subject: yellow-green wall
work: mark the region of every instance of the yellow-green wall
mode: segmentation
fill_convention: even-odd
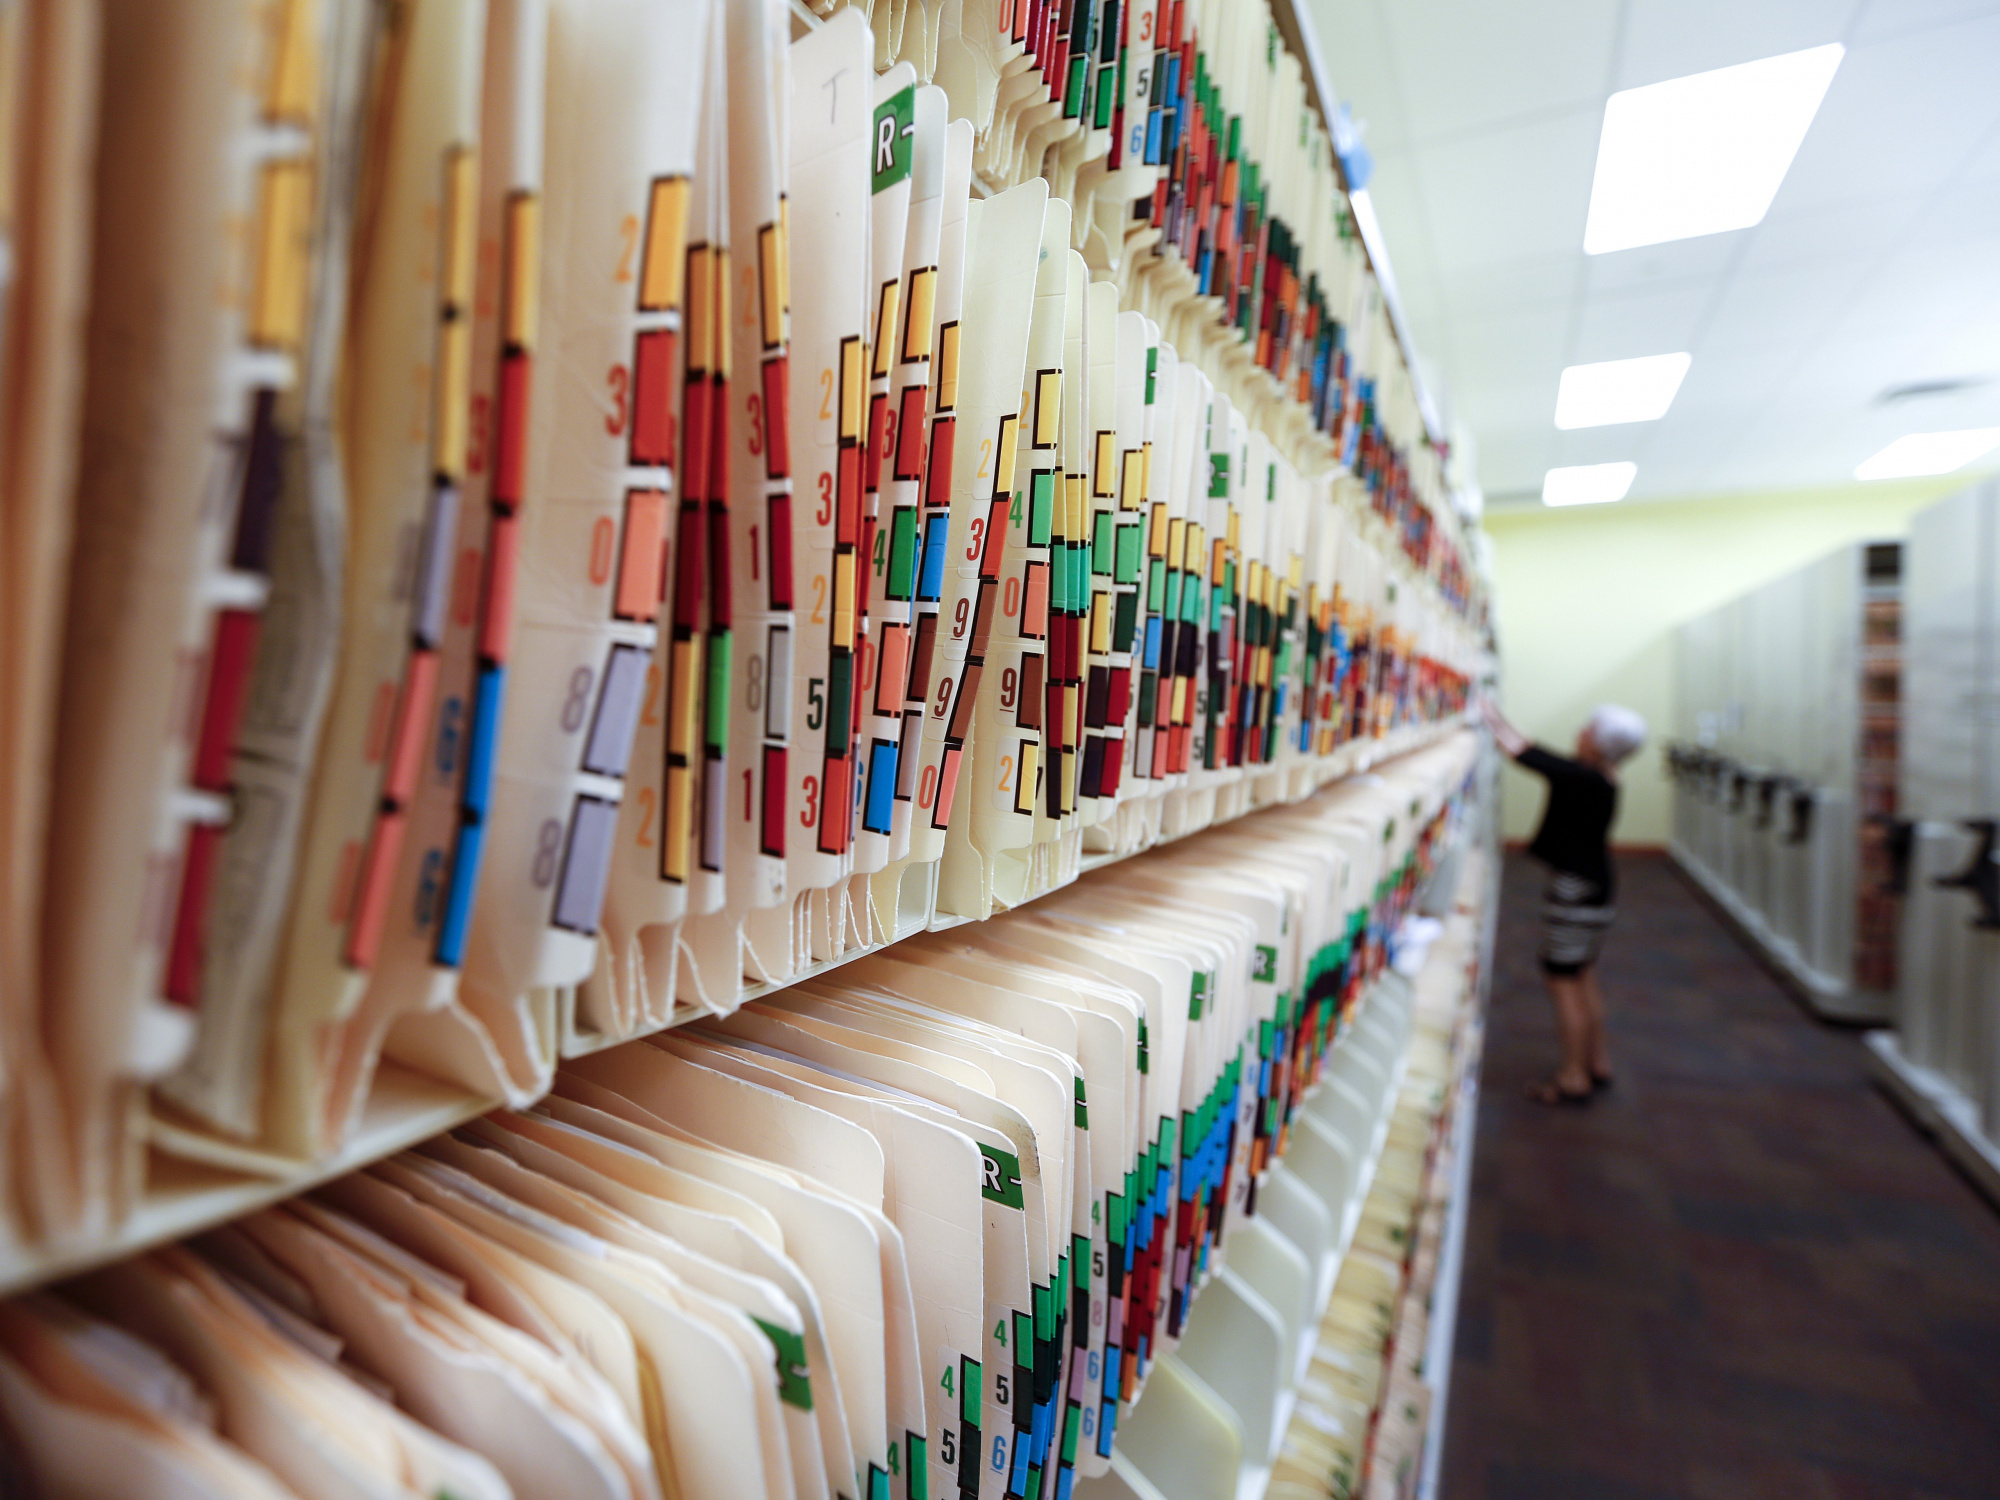
[[[1655,737],[1625,770],[1615,841],[1631,844],[1665,843],[1670,833],[1670,793],[1657,746],[1673,721],[1674,631],[1680,623],[1849,542],[1902,534],[1911,514],[1969,482],[1957,474],[1938,479],[1762,494],[1554,509],[1538,507],[1490,512],[1483,523],[1493,543],[1503,697],[1506,713],[1527,735],[1566,748],[1593,707],[1606,700],[1626,704],[1644,715]],[[1504,781],[1504,826],[1509,839],[1530,836],[1542,804],[1541,781],[1510,767]]]

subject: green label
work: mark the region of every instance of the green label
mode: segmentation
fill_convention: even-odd
[[[981,1419],[982,1397],[982,1363],[961,1356],[960,1408],[962,1421],[976,1429]]]
[[[1252,977],[1256,982],[1275,982],[1277,966],[1277,950],[1275,946],[1260,944],[1256,948],[1256,958]]]
[[[980,1142],[979,1146],[983,1159],[982,1193],[985,1198],[1013,1208],[1024,1208],[1024,1195],[1022,1190],[1019,1157],[995,1146]]]
[[[707,643],[706,682],[708,701],[705,716],[706,744],[710,749],[722,750],[729,744],[729,684],[731,672],[731,635],[725,630],[711,632]]]
[[[1051,540],[1057,473],[1052,470],[1035,470],[1031,476],[1031,485],[1027,540],[1029,545],[1047,545]]]
[[[1084,1078],[1079,1074],[1074,1081],[1074,1124],[1077,1129],[1088,1129],[1088,1117]]]
[[[914,506],[897,506],[892,513],[892,538],[889,551],[890,567],[885,593],[888,598],[907,601],[914,597],[917,561],[917,512]]]
[[[872,191],[879,192],[909,177],[912,171],[914,126],[914,86],[900,91],[878,106],[875,112],[871,167],[873,178]]]
[[[1197,1021],[1202,1017],[1204,1000],[1208,989],[1208,977],[1205,971],[1195,971],[1192,976],[1190,1002],[1190,1019]]]
[[[782,1400],[800,1410],[812,1410],[813,1404],[806,1347],[803,1336],[753,1316],[753,1320],[764,1333],[774,1350]]]

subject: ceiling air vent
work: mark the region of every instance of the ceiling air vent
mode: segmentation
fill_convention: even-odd
[[[1959,377],[1911,382],[1886,388],[1875,398],[1875,405],[1891,405],[1911,400],[1947,395],[1977,388],[1988,383],[1987,376]]]

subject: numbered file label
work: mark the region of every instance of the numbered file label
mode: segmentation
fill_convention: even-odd
[[[874,109],[873,41],[861,16],[846,12],[792,45],[792,186],[789,200],[794,361],[800,386],[792,405],[789,437],[797,478],[805,487],[794,508],[797,628],[791,714],[795,748],[790,758],[792,820],[787,873],[800,958],[833,956],[844,937],[844,879],[852,872],[856,768],[855,718],[867,383],[869,167]]]
[[[680,411],[677,406],[687,282],[687,221],[711,9],[705,0],[663,4],[554,2],[549,7],[546,153],[546,221],[564,229],[545,246],[540,282],[543,367],[530,403],[528,503],[513,541],[520,561],[508,647],[508,710],[502,726],[486,860],[461,982],[504,1000],[536,988],[580,984],[598,958],[601,915],[636,732],[670,710],[664,664],[654,652],[671,569]],[[636,829],[657,845],[657,793]]]

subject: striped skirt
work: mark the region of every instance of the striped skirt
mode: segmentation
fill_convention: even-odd
[[[1596,963],[1616,914],[1604,886],[1584,876],[1559,871],[1553,873],[1544,893],[1542,909],[1544,932],[1538,955],[1545,974],[1573,977]]]

